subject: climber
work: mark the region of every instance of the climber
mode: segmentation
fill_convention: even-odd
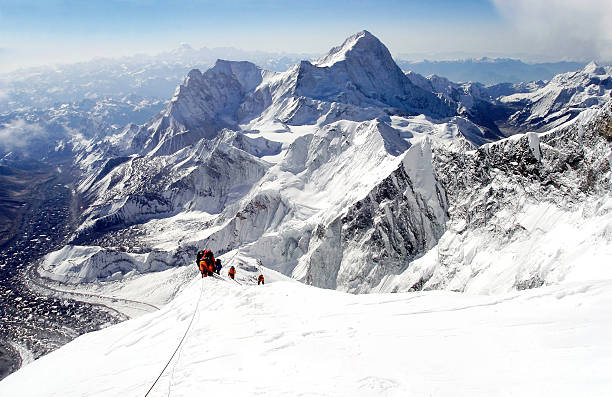
[[[262,285],[266,284],[264,282],[264,278],[263,274],[260,274],[258,278],[258,284],[259,286],[261,282]]]
[[[204,256],[205,250],[200,250],[197,253],[196,260],[196,264],[200,269],[200,262]]]
[[[206,267],[207,266],[205,261],[203,257],[202,259],[199,263],[199,269],[201,273],[202,277],[202,278],[207,277],[207,272],[208,274]]]
[[[216,259],[215,264],[216,262],[215,268],[215,272],[218,274],[220,274],[220,271],[222,267],[221,262],[221,260],[220,259]]]
[[[205,250],[199,262],[199,267],[203,277],[212,276],[214,271],[215,261],[213,253],[209,250]],[[199,257],[199,252],[198,255]]]
[[[228,272],[228,276],[232,279],[236,278],[235,277],[236,270],[234,266],[231,266]]]

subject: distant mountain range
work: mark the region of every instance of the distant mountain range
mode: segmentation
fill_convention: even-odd
[[[266,70],[283,72],[302,60],[313,60],[318,58],[318,54],[288,53],[273,53],[257,51],[246,51],[229,47],[196,49],[184,43],[176,49],[155,55],[137,55],[115,59],[103,58],[78,63],[22,69],[10,73],[0,74],[0,114],[26,108],[44,109],[58,104],[105,99],[120,101],[127,96],[136,96],[148,101],[167,100],[189,70],[196,68],[204,70],[214,65],[217,59],[249,61]],[[583,68],[587,63],[573,62],[525,63],[517,59],[497,58],[485,58],[462,60],[434,61],[408,61],[401,55],[394,60],[403,71],[411,71],[426,76],[434,74],[456,82],[479,82],[485,85],[550,80],[554,75]]]
[[[432,74],[444,77],[454,82],[479,82],[484,84],[513,83],[526,82],[540,80],[549,80],[558,74],[576,70],[584,67],[587,62],[571,62],[567,61],[529,64],[517,59],[499,58],[481,58],[477,59],[436,61],[425,60],[421,61],[397,60],[398,65],[405,71],[412,71],[426,76]]]

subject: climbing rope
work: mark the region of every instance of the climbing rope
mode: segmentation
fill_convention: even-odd
[[[174,363],[168,383],[168,388],[167,397],[170,397],[171,393],[172,385],[172,381],[173,381],[176,368],[181,360],[182,352],[186,344],[187,343],[183,343],[180,348],[178,354],[177,358]],[[197,313],[195,323],[197,324],[201,315],[201,312],[197,311]]]
[[[201,286],[200,295],[197,302],[195,309],[189,324],[184,334],[176,348],[166,364],[145,395],[147,397],[160,379],[179,350],[179,348],[182,352],[181,348],[187,336],[196,316],[201,299],[204,284],[202,281]],[[239,248],[237,251],[228,262],[229,264],[234,259],[239,252]],[[224,281],[228,281],[218,276],[213,274],[213,277]],[[231,280],[235,281],[237,284],[242,285],[241,283],[234,279]],[[170,388],[167,393],[170,394]]]
[[[200,295],[197,302],[196,307],[193,314],[190,322],[184,334],[172,355],[150,388],[144,396],[147,397],[159,380],[165,371],[176,354],[184,341],[194,321],[196,313],[198,312],[199,303],[200,303],[203,290],[204,283],[202,281],[201,286]]]

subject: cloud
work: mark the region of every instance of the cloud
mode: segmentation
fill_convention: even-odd
[[[514,27],[516,36],[515,41],[520,41],[522,46],[532,51],[544,52],[546,55],[564,58],[574,58],[608,60],[612,60],[612,1],[606,0],[491,0],[502,16]]]
[[[15,119],[8,123],[0,125],[0,147],[4,148],[4,150],[11,150],[24,148],[31,144],[33,140],[45,138],[49,135],[44,128],[37,123],[29,123],[22,119]]]

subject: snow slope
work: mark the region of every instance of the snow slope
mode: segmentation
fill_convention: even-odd
[[[86,335],[24,367],[0,382],[0,395],[39,396],[76,396],[145,395],[186,334],[185,340],[149,395],[199,396],[203,394],[217,396],[288,395],[311,396],[513,396],[608,396],[612,385],[608,370],[612,364],[612,316],[609,308],[612,303],[612,281],[586,282],[492,296],[478,296],[448,292],[354,295],[319,289],[288,281],[271,282],[263,286],[195,277],[176,299],[159,311]]]

